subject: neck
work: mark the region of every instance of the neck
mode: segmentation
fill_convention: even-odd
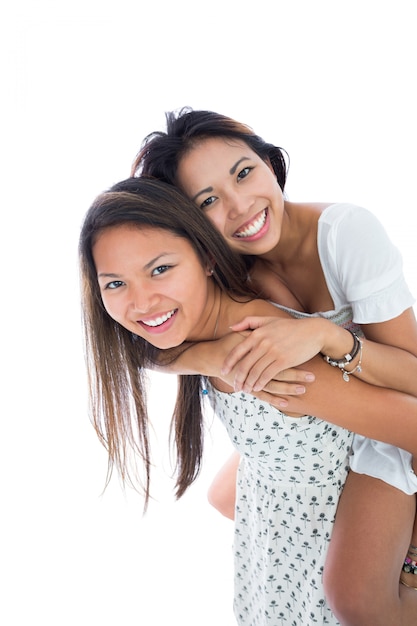
[[[214,330],[213,335],[213,340],[217,338],[218,327],[221,314],[222,302],[222,293],[219,288],[217,291],[218,295],[218,302],[216,306],[217,310],[217,314],[216,314]]]
[[[279,267],[283,268],[293,265],[296,261],[300,259],[305,247],[311,236],[311,220],[312,214],[310,206],[302,203],[294,203],[285,201],[280,235],[279,240],[275,247],[267,253],[258,257],[263,261],[277,268]]]
[[[293,210],[293,205],[285,200],[280,230],[279,238],[275,246],[265,254],[259,255],[258,259],[265,263],[275,266],[287,264],[296,252],[297,244],[297,238],[294,236],[298,229],[297,222],[297,218],[296,214]]]
[[[224,311],[223,302],[228,298],[214,282],[212,279],[208,279],[209,283],[207,302],[203,316],[191,335],[187,337],[187,341],[191,342],[210,341],[222,336],[222,330],[223,326],[222,317],[224,321]]]
[[[238,321],[242,316],[243,307],[254,300],[252,297],[246,297],[232,296],[220,289],[217,285],[213,285],[214,299],[210,314],[210,322],[207,328],[207,339],[212,340],[221,338],[231,332],[230,326]]]

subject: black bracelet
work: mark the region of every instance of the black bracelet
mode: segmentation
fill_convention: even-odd
[[[354,340],[354,344],[352,349],[350,353],[345,354],[342,359],[334,359],[326,355],[323,355],[324,360],[330,365],[334,367],[339,367],[340,369],[344,369],[357,355],[361,347],[361,343],[358,338],[357,335],[348,329],[345,329],[352,335]]]

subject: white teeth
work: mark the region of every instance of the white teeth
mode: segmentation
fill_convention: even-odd
[[[258,233],[261,229],[265,223],[266,219],[266,210],[264,210],[259,218],[256,220],[249,226],[243,230],[236,233],[235,232],[235,236],[241,238],[252,236]]]
[[[148,321],[141,320],[143,324],[144,324],[151,327],[155,327],[159,326],[165,322],[172,317],[172,316],[175,312],[175,310],[172,310],[172,311],[162,316],[157,318],[154,320],[146,320]]]

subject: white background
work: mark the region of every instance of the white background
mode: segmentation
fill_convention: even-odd
[[[287,191],[292,200],[349,201],[366,206],[377,214],[403,252],[406,276],[417,295],[416,249],[416,44],[413,2],[319,1],[198,2],[194,1],[78,2],[15,1],[0,17],[1,101],[1,144],[2,404],[0,450],[2,507],[0,565],[3,577],[0,616],[1,625],[83,626],[232,625],[232,524],[211,510],[205,499],[210,479],[231,448],[215,422],[208,441],[206,462],[202,476],[180,503],[173,503],[165,438],[175,387],[175,377],[159,376],[152,385],[152,412],[159,442],[155,486],[156,499],[143,519],[141,499],[131,491],[124,494],[116,478],[101,496],[107,460],[88,420],[84,366],[80,330],[77,261],[77,239],[82,218],[95,195],[126,176],[144,135],[165,125],[164,112],[186,105],[220,111],[250,125],[264,138],[284,147],[292,157]]]

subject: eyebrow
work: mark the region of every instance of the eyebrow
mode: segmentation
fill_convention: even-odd
[[[213,187],[208,187],[200,191],[191,198],[191,199],[193,202],[197,199],[199,195],[206,193],[211,192],[213,191]]]
[[[238,160],[229,171],[229,172],[232,176],[236,171],[237,167],[239,166],[242,161],[249,160],[249,157],[246,157],[244,156]]]
[[[97,275],[98,278],[104,277],[107,278],[120,278],[120,276],[116,274],[110,273],[106,273],[102,272]]]
[[[235,174],[235,173],[237,169],[240,164],[241,163],[246,160],[249,160],[249,157],[244,156],[238,160],[231,168],[229,171],[230,176],[231,175]],[[213,191],[213,187],[210,186],[200,191],[191,198],[193,202],[197,199],[199,195]]]
[[[160,260],[163,256],[168,256],[176,253],[173,252],[164,252],[151,259],[144,267],[144,269],[149,269]],[[108,278],[121,279],[122,275],[117,274],[113,273],[108,273],[102,272],[97,275],[98,278],[103,277]]]

